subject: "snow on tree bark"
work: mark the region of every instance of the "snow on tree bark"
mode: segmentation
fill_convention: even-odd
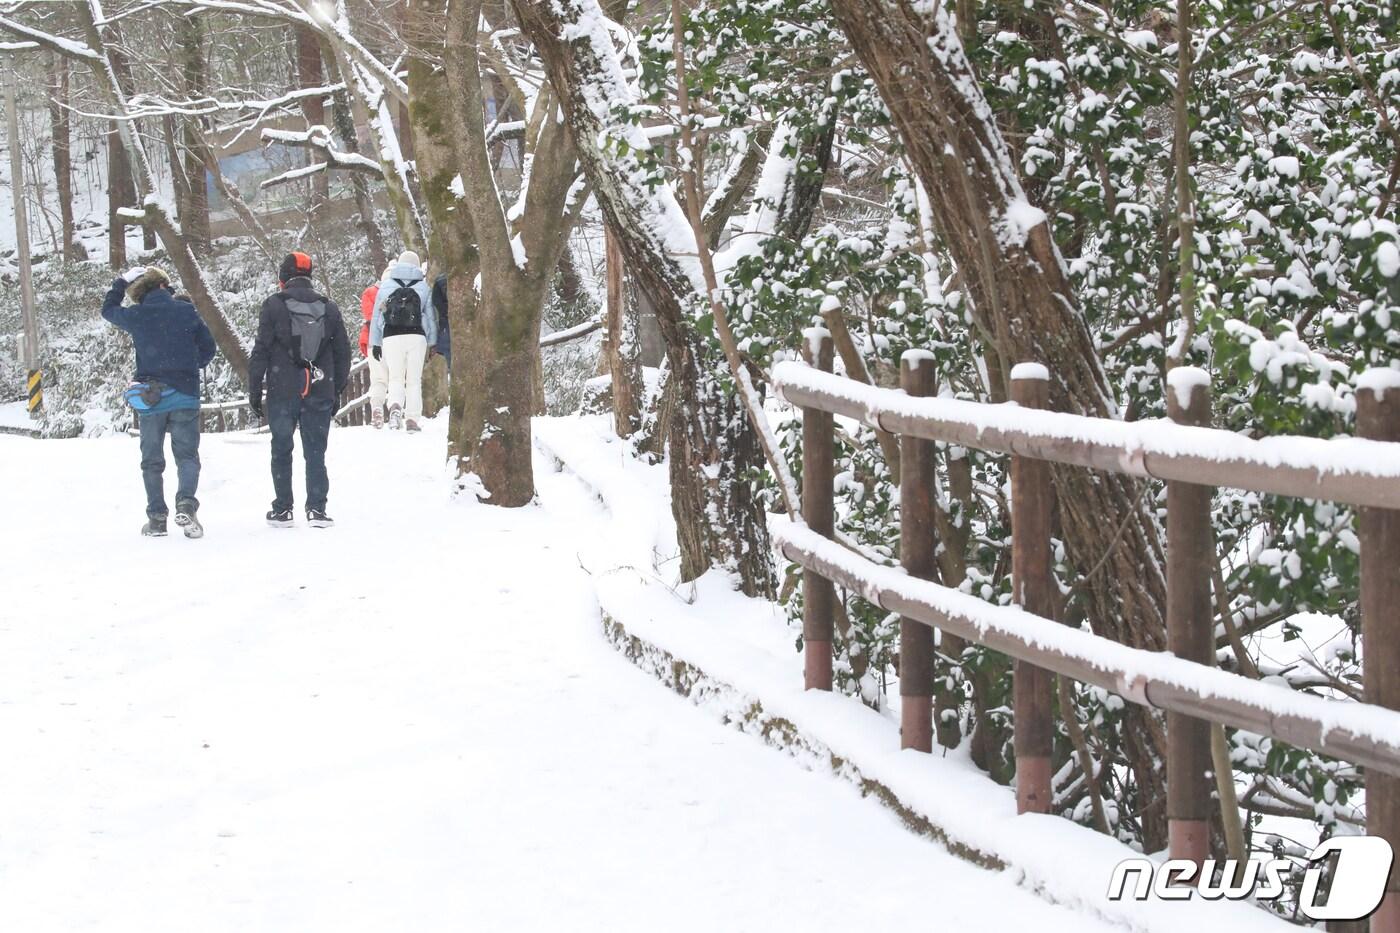
[[[714,377],[721,363],[696,332],[690,309],[707,290],[695,256],[695,238],[673,194],[666,188],[653,189],[615,153],[619,146],[648,150],[647,136],[620,113],[632,100],[596,0],[580,0],[551,4],[515,0],[514,7],[525,31],[540,52],[579,151],[579,158],[609,227],[616,234],[625,262],[652,303],[666,346],[670,388],[677,396],[667,435],[673,511],[677,524],[683,579],[693,579],[715,566],[734,570],[745,593],[772,595],[773,578],[764,513],[749,478],[763,466],[757,434],[736,397]]]

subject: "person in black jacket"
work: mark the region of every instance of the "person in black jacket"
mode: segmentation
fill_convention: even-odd
[[[440,274],[435,278],[432,290],[432,303],[438,320],[437,341],[434,347],[430,349],[430,354],[435,353],[444,357],[450,373],[451,353],[450,326],[448,316],[448,303],[447,280],[446,274]]]
[[[329,484],[325,463],[329,428],[349,378],[351,355],[347,334],[338,305],[311,287],[312,259],[304,253],[294,251],[283,259],[279,268],[279,291],[265,300],[249,367],[250,409],[260,417],[264,417],[264,385],[266,381],[266,416],[272,436],[271,468],[275,497],[266,519],[273,527],[290,527],[294,524],[291,475],[295,433],[300,429],[306,473],[307,521],[313,527],[330,527],[334,521],[325,513]]]

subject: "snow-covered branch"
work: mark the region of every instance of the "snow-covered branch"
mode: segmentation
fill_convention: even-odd
[[[265,142],[309,148],[319,151],[325,157],[325,162],[316,169],[331,168],[363,172],[379,178],[383,178],[383,168],[379,163],[360,154],[341,150],[336,147],[330,129],[319,124],[305,131],[288,131],[266,128],[262,130],[261,137]],[[263,183],[263,187],[302,176],[289,172]]]
[[[30,27],[7,16],[0,16],[0,28],[12,34],[28,40],[38,46],[68,57],[81,59],[93,64],[100,62],[100,57],[89,45]]]

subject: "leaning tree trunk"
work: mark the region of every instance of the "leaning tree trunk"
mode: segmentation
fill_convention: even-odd
[[[988,320],[999,352],[1008,362],[1037,361],[1048,365],[1052,379],[1052,405],[1057,409],[1105,418],[1118,414],[1046,217],[1029,205],[1003,139],[963,49],[947,4],[925,12],[909,0],[833,0],[833,9],[857,53],[878,84],[916,172],[928,192],[939,233],[959,267],[978,312]],[[1165,586],[1158,526],[1132,480],[1070,467],[1053,470],[1066,544],[1072,565],[1094,576],[1081,580],[1086,613],[1095,631],[1135,647],[1163,649]],[[1123,740],[1138,789],[1145,846],[1152,851],[1166,844],[1160,721],[1145,710],[1131,706]]]
[[[511,0],[522,25],[544,61],[589,182],[609,228],[616,234],[624,262],[653,306],[666,346],[671,385],[679,399],[667,436],[674,517],[677,523],[682,579],[692,580],[715,566],[733,570],[744,593],[770,595],[774,588],[765,514],[750,479],[764,467],[755,429],[733,392],[714,377],[725,365],[722,357],[704,347],[690,316],[706,289],[697,264],[679,254],[696,255],[694,235],[670,189],[651,190],[631,172],[619,171],[607,144],[614,138],[640,150],[649,147],[645,134],[608,105],[631,103],[601,10],[595,0]]]
[[[118,120],[117,135],[124,154],[129,161],[129,175],[140,200],[141,222],[146,233],[159,237],[196,309],[210,330],[220,351],[224,354],[240,379],[247,379],[248,351],[205,281],[203,272],[186,239],[154,194],[154,182],[147,153],[130,120]],[[97,87],[114,114],[122,115],[128,112],[127,103],[129,76],[125,87],[119,75],[125,72],[119,57],[104,41],[104,33],[117,27],[106,19],[99,0],[89,0],[83,13],[85,35],[93,56],[84,58],[91,68]]]

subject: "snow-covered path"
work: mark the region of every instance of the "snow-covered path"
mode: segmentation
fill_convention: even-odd
[[[1044,903],[1006,878],[959,862],[844,785],[715,723],[619,658],[601,638],[591,583],[577,556],[600,534],[603,512],[577,480],[539,465],[540,506],[512,511],[447,503],[438,426],[421,437],[337,429],[331,444],[333,530],[272,531],[261,522],[269,494],[266,438],[210,435],[203,438],[205,540],[139,538],[142,507],[135,440],[37,441],[0,436],[0,566],[0,930],[105,931],[808,930],[890,929],[918,920],[944,930],[1096,930],[1096,921]]]

